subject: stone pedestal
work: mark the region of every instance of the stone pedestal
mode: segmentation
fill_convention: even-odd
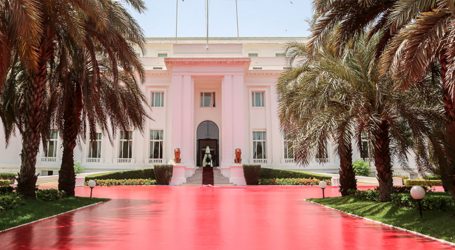
[[[172,186],[182,185],[182,184],[186,183],[186,171],[185,166],[179,165],[174,165],[173,168],[173,173],[170,184]]]
[[[234,165],[229,168],[230,169],[229,174],[229,179],[230,183],[237,185],[246,185],[246,183],[243,170],[243,166],[241,165]]]

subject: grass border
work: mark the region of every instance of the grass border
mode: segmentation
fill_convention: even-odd
[[[2,230],[0,230],[0,234],[6,233],[6,232],[10,231],[26,226],[36,223],[46,220],[54,218],[59,216],[62,215],[78,211],[79,210],[85,209],[90,207],[99,205],[106,202],[110,201],[110,199],[106,199],[105,201],[100,201],[95,203],[80,207],[70,210],[47,217],[41,218],[37,220],[29,222],[19,225],[9,228]]]
[[[455,247],[455,243],[451,242],[431,236],[407,229],[401,227],[388,224],[387,224],[383,222],[364,217],[354,214],[335,208],[316,202],[312,201],[308,199],[304,199],[305,201],[315,205],[317,205],[345,214],[349,216],[367,221],[394,229],[402,231],[409,233],[428,239],[451,246],[451,247]]]

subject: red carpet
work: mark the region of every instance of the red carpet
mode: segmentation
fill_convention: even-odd
[[[203,173],[202,184],[205,185],[214,185],[214,177],[213,168],[211,167],[203,167]]]

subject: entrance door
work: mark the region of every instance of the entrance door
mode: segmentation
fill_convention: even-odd
[[[196,149],[197,155],[197,166],[201,167],[206,148],[208,145],[210,148],[214,166],[219,166],[219,128],[214,122],[210,121],[205,121],[200,123],[197,130],[197,151]]]

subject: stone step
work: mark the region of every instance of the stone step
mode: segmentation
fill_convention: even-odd
[[[214,185],[217,186],[232,186],[235,184],[230,183],[228,178],[222,175],[221,170],[218,168],[214,168]]]

